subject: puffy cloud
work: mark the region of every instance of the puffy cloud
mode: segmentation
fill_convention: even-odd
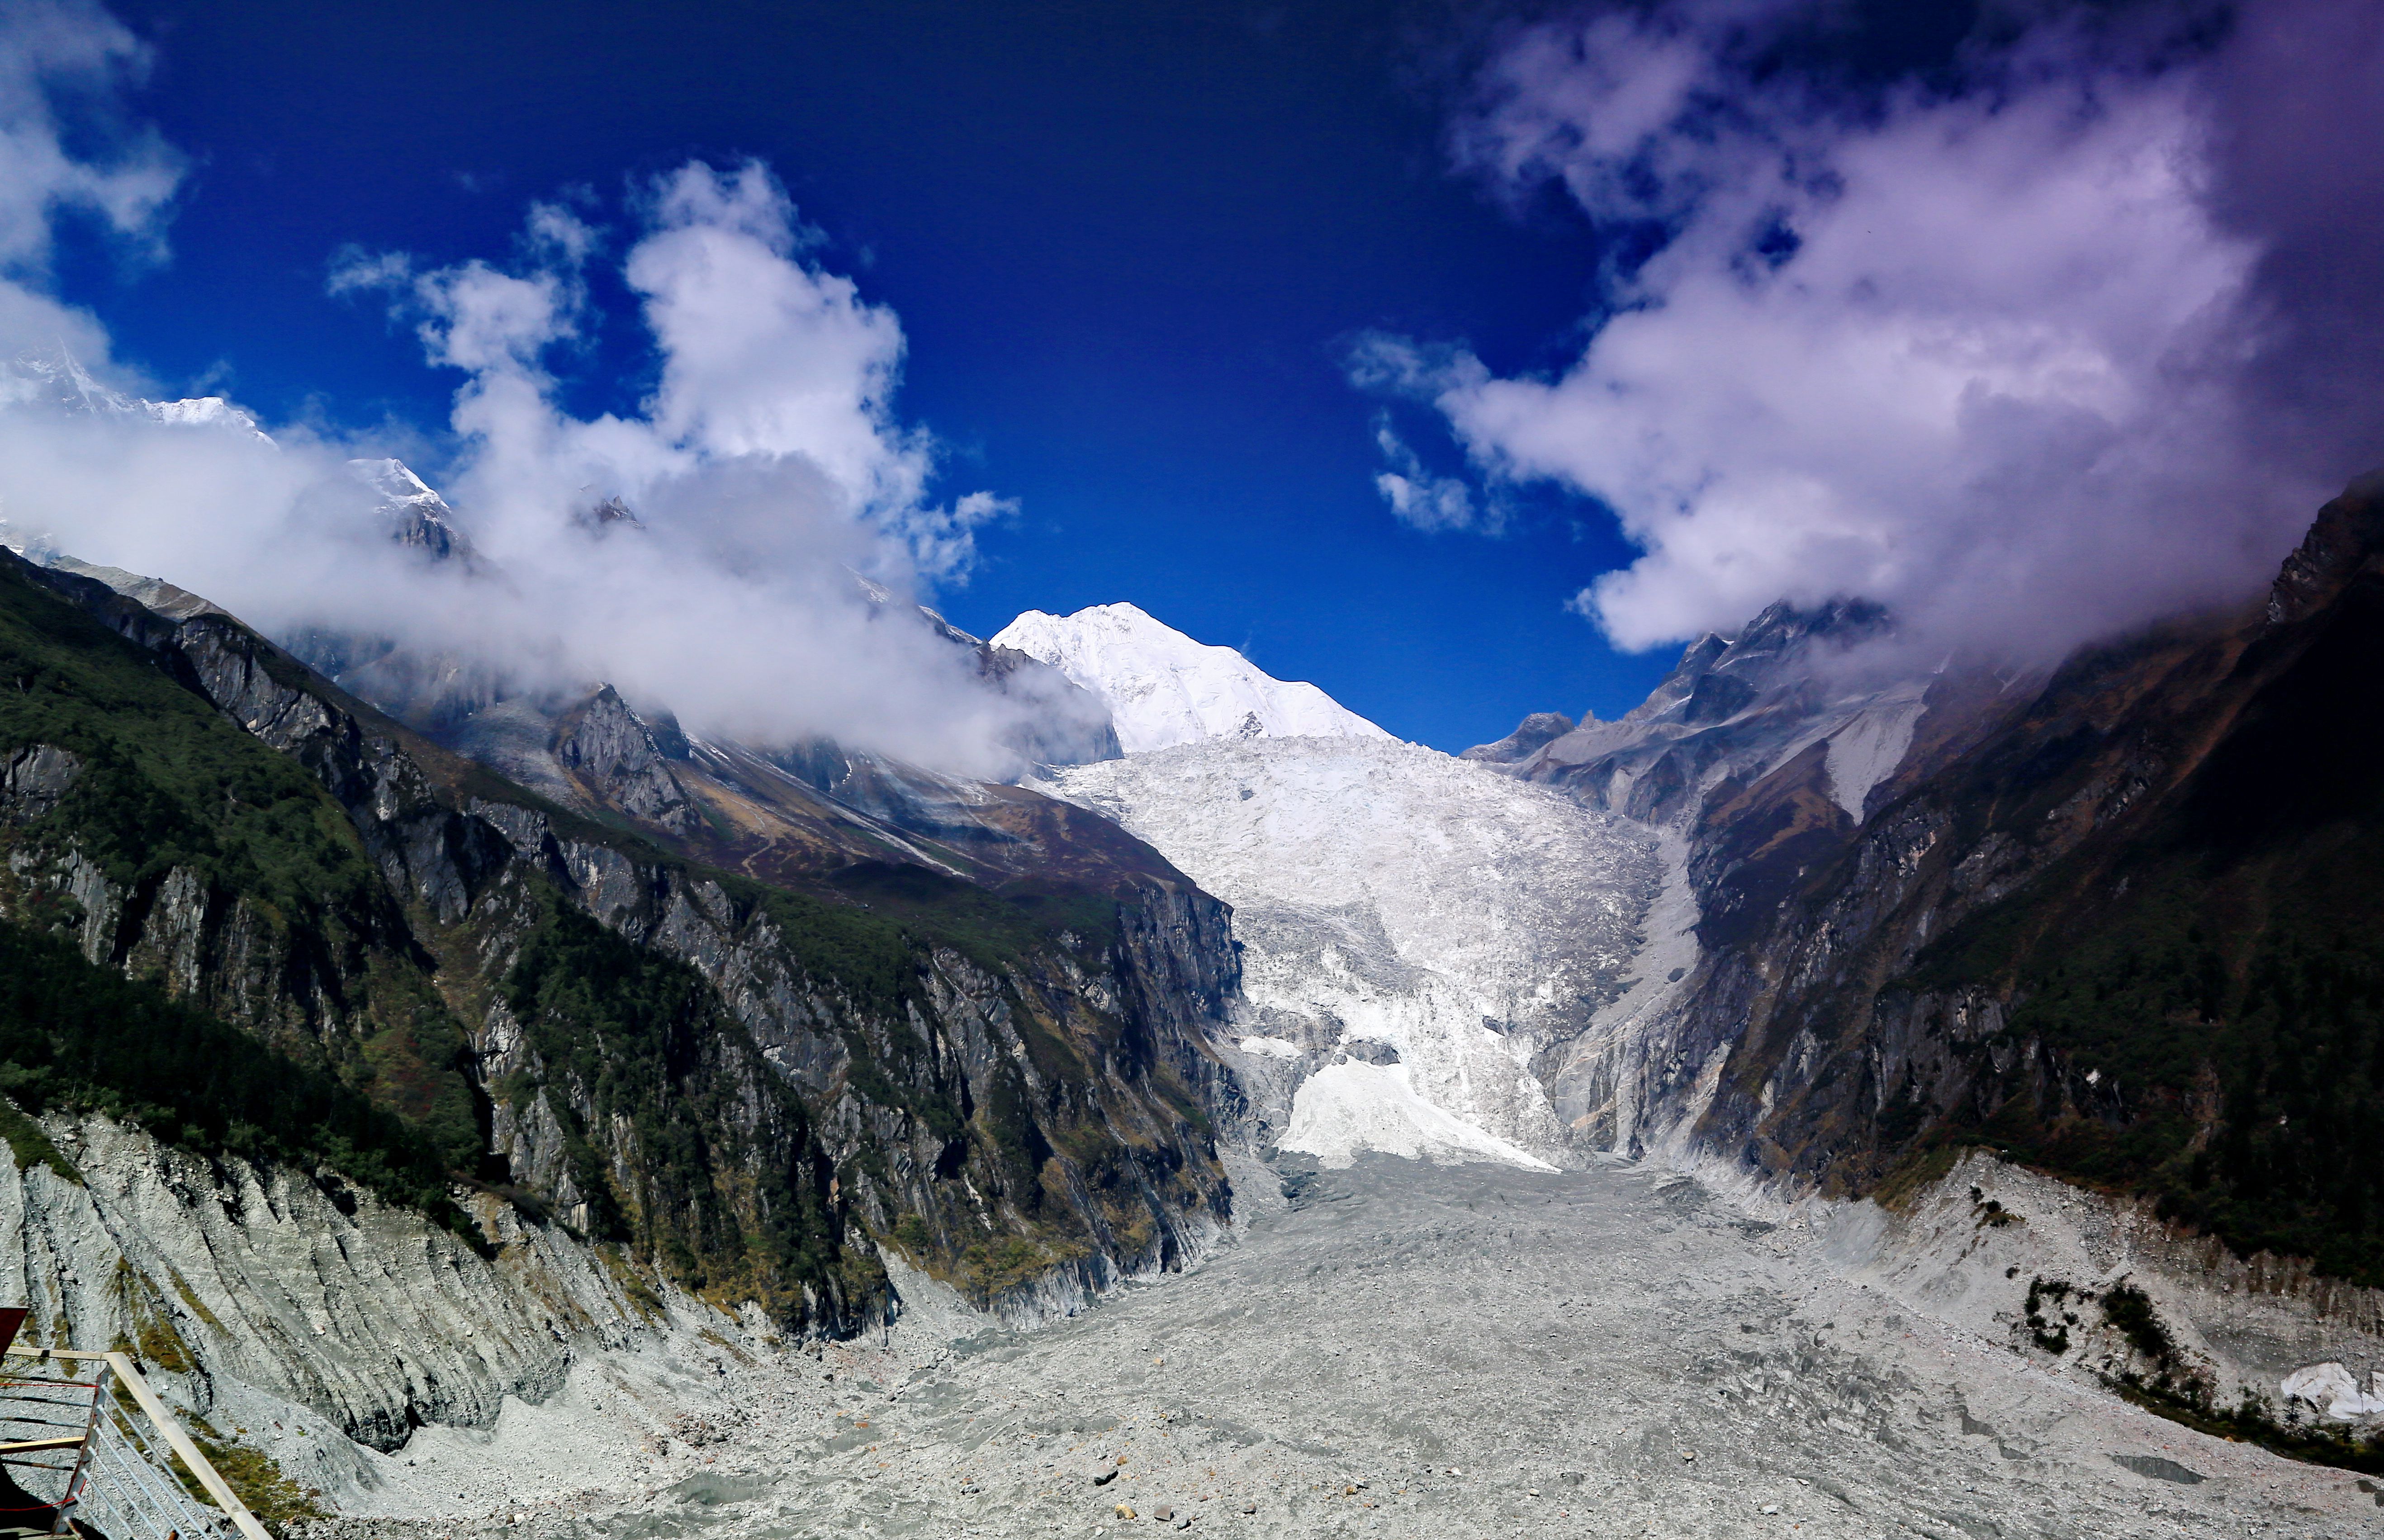
[[[2168,610],[2236,598],[2274,567],[2327,488],[2383,450],[2371,373],[2362,411],[2345,405],[2303,434],[2305,453],[2278,456],[2271,371],[2293,298],[2263,277],[2278,248],[2275,219],[2230,209],[2220,88],[2256,27],[2211,52],[2182,55],[2170,40],[2038,17],[1994,52],[1972,51],[1952,86],[1904,81],[1859,93],[1782,62],[1793,29],[1819,25],[1816,6],[1743,3],[1639,6],[1522,29],[1495,55],[1453,137],[1462,164],[1509,192],[1556,180],[1606,231],[1654,235],[1654,255],[1614,274],[1579,358],[1554,377],[1501,376],[1464,351],[1376,338],[1359,351],[1356,377],[1429,399],[1490,478],[1545,478],[1605,501],[1645,555],[1597,581],[1580,602],[1620,646],[1640,647],[1738,623],[1768,602],[1861,595],[1889,603],[1910,634],[2042,655]],[[2346,55],[2373,78],[2372,29]],[[2291,182],[2290,158],[2272,150],[2266,164]]]
[[[180,160],[150,129],[130,126],[121,112],[122,92],[148,68],[149,52],[122,24],[89,0],[16,0],[0,14],[0,268],[13,277],[40,274],[46,267],[59,215],[77,213],[155,254],[162,254],[161,215],[180,179]],[[70,111],[84,136],[106,146],[99,155],[68,152],[62,121]]]
[[[406,255],[346,253],[333,269],[332,290],[385,290],[397,314],[416,321],[429,362],[466,372],[452,423],[468,447],[454,488],[487,525],[493,555],[540,546],[588,500],[587,490],[687,514],[689,532],[732,563],[799,558],[831,526],[849,526],[857,536],[836,554],[893,579],[962,577],[974,558],[973,530],[1009,510],[1008,502],[982,492],[937,507],[925,495],[935,463],[931,440],[897,422],[890,407],[905,344],[893,312],[863,301],[851,279],[809,262],[793,207],[764,166],[750,163],[726,172],[695,162],[654,180],[636,199],[645,228],[621,267],[658,351],[660,383],[637,415],[573,419],[556,406],[546,352],[579,334],[587,301],[581,268],[597,246],[595,234],[560,204],[533,205],[521,264],[510,269],[478,260],[423,272]],[[786,490],[783,502],[764,513],[734,496],[714,515],[698,514],[708,478],[724,475],[748,490],[764,471]]]
[[[974,661],[905,604],[875,602],[858,573],[899,592],[966,575],[977,530],[1011,507],[988,492],[932,500],[935,445],[892,412],[904,341],[897,317],[811,258],[814,243],[766,167],[687,166],[637,191],[625,216],[635,238],[620,263],[654,347],[657,388],[636,413],[579,418],[559,407],[555,367],[597,324],[587,278],[607,246],[582,197],[533,204],[511,257],[427,267],[406,253],[342,253],[329,277],[333,292],[384,303],[419,336],[427,363],[462,375],[450,422],[460,449],[445,489],[486,561],[474,573],[392,543],[376,511],[380,496],[347,462],[388,448],[284,426],[268,441],[217,402],[149,413],[109,388],[140,388],[109,365],[106,329],[50,291],[45,263],[58,221],[78,216],[153,253],[180,163],[125,107],[145,55],[132,35],[94,6],[58,1],[11,6],[0,19],[0,345],[43,359],[0,368],[0,511],[18,542],[43,538],[81,558],[169,578],[279,635],[313,629],[386,638],[528,694],[578,690],[600,679],[677,712],[691,730],[780,743],[818,733],[963,773],[1010,773],[1022,714],[1082,708],[982,688]],[[636,511],[635,524],[590,517],[614,496]]]
[[[428,363],[463,374],[450,421],[462,448],[445,487],[494,578],[424,571],[391,550],[358,563],[353,541],[304,582],[285,557],[251,570],[191,550],[184,556],[226,602],[279,629],[365,630],[475,660],[519,690],[574,687],[602,677],[640,700],[669,706],[691,730],[771,742],[820,733],[952,770],[993,775],[1012,771],[1016,718],[1037,703],[979,688],[971,656],[942,640],[910,609],[872,603],[856,573],[898,590],[965,577],[976,530],[1012,506],[985,491],[938,504],[925,495],[935,470],[934,444],[891,411],[904,343],[897,317],[815,263],[786,194],[764,167],[688,165],[638,190],[629,203],[636,235],[619,266],[653,342],[658,383],[636,413],[577,417],[560,406],[553,363],[595,325],[587,279],[602,236],[564,203],[533,204],[515,259],[425,267],[405,253],[342,253],[329,279],[333,293],[379,297],[420,337]],[[616,497],[636,513],[635,525],[591,519],[595,505]],[[229,515],[217,527],[262,527],[254,515]]]

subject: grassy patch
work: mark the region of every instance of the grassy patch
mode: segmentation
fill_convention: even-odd
[[[274,1536],[285,1537],[292,1526],[331,1517],[322,1503],[323,1492],[304,1486],[286,1473],[272,1457],[253,1446],[209,1435],[203,1427],[191,1430],[191,1438],[229,1487]],[[174,1469],[187,1493],[211,1509],[217,1506],[201,1483],[176,1460]]]
[[[590,1232],[661,1263],[681,1287],[730,1304],[754,1299],[782,1321],[802,1316],[801,1285],[826,1281],[836,1266],[843,1225],[827,1193],[828,1166],[799,1096],[766,1062],[702,976],[683,963],[638,947],[552,898],[504,984],[507,1004],[524,1024],[546,1070],[548,1102],[565,1127],[574,1184],[590,1205]],[[609,1132],[601,1145],[581,1124],[586,1121]]]
[[[19,1169],[28,1169],[37,1164],[44,1165],[63,1179],[77,1187],[84,1185],[81,1172],[71,1164],[38,1123],[6,1101],[0,1101],[0,1140],[5,1140]]]
[[[184,1276],[168,1263],[168,1272],[171,1282],[178,1295],[187,1308],[208,1327],[219,1331],[224,1329],[221,1322],[197,1295]]]
[[[1870,1196],[1883,1207],[1897,1213],[1907,1213],[1920,1195],[1951,1173],[1964,1151],[1964,1146],[1940,1142],[1912,1152],[1893,1167],[1872,1190]]]
[[[995,1297],[1043,1275],[1055,1267],[1090,1256],[1090,1248],[1078,1242],[1009,1236],[976,1243],[963,1251],[956,1270],[956,1281],[973,1302],[982,1309]]]
[[[118,1258],[114,1284],[131,1329],[129,1336],[119,1335],[112,1349],[130,1353],[142,1365],[174,1374],[189,1374],[198,1363],[165,1310],[160,1307],[153,1285],[126,1260]]]
[[[2167,1419],[2212,1436],[2254,1444],[2298,1461],[2370,1473],[2384,1473],[2384,1438],[2355,1438],[2347,1432],[2278,1420],[2265,1405],[2250,1398],[2234,1409],[2212,1405],[2207,1398],[2121,1376],[2105,1382],[2125,1399]]]

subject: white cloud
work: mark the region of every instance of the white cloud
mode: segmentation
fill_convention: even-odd
[[[1376,422],[1377,445],[1391,468],[1376,475],[1375,486],[1398,520],[1426,533],[1480,528],[1496,533],[1496,517],[1478,517],[1471,490],[1462,480],[1433,474],[1383,415]]]
[[[71,213],[93,219],[113,234],[155,254],[163,254],[160,216],[180,179],[180,160],[150,129],[130,128],[122,119],[118,102],[122,89],[146,72],[149,52],[120,22],[87,0],[13,0],[0,14],[0,267],[12,277],[39,276],[46,269],[58,216]],[[81,106],[82,124],[107,143],[100,157],[71,154],[65,145],[59,108],[62,100]]]
[[[2238,376],[2263,324],[2252,282],[2261,246],[2211,212],[2204,81],[2193,68],[2142,67],[2049,23],[1997,55],[1975,56],[1963,89],[1932,92],[1909,83],[1855,101],[1783,70],[1760,76],[1746,62],[1814,6],[1674,4],[1525,29],[1496,55],[1454,138],[1463,163],[1508,190],[1556,180],[1604,228],[1660,228],[1662,249],[1633,273],[1616,277],[1580,357],[1554,377],[1498,376],[1467,352],[1378,338],[1360,350],[1352,377],[1429,399],[1488,477],[1547,479],[1605,501],[1646,555],[1596,583],[1581,603],[1620,646],[1641,647],[1737,624],[1769,602],[1860,595],[1886,602],[1929,638],[2042,654],[2162,612],[2239,596],[2289,548],[2321,497],[2322,472],[2265,459],[2247,431]]]
[[[1013,506],[987,491],[931,500],[934,444],[891,410],[904,344],[898,318],[809,257],[813,242],[776,181],[757,163],[722,171],[698,162],[655,179],[633,201],[638,230],[620,268],[655,346],[659,383],[636,413],[579,418],[561,409],[548,359],[590,326],[584,270],[602,242],[577,213],[557,203],[533,205],[519,259],[507,266],[478,260],[427,270],[406,256],[344,253],[330,277],[334,292],[378,291],[418,330],[428,362],[465,373],[451,422],[464,447],[446,488],[481,549],[508,580],[505,597],[406,584],[404,603],[377,607],[373,624],[427,646],[453,634],[526,677],[608,678],[636,697],[668,703],[692,729],[771,740],[821,733],[950,768],[999,774],[1012,768],[1000,744],[1021,707],[975,687],[969,660],[904,612],[871,607],[851,579],[856,570],[898,589],[964,577],[975,558],[974,532]],[[597,536],[581,517],[594,502],[619,496],[645,527]],[[308,623],[285,595],[285,624]]]
[[[66,348],[88,366],[107,369],[106,332],[86,312],[59,302],[47,285],[57,227],[63,219],[81,219],[142,259],[162,259],[164,217],[181,176],[182,161],[151,129],[130,121],[123,109],[123,94],[148,68],[149,51],[114,18],[87,0],[14,0],[0,10],[0,353]],[[62,108],[72,107],[86,152],[78,155],[68,148]]]
[[[461,449],[444,488],[490,564],[477,579],[391,543],[347,458],[388,449],[280,426],[276,440],[57,403],[56,376],[0,370],[26,388],[0,409],[0,511],[18,539],[46,535],[76,556],[169,578],[279,635],[312,627],[372,635],[488,669],[516,692],[570,691],[605,679],[636,699],[674,708],[691,730],[776,743],[820,733],[964,773],[1001,775],[1017,768],[1006,743],[1035,702],[981,688],[972,655],[945,642],[909,607],[872,605],[851,574],[863,572],[895,590],[965,577],[977,530],[1012,506],[990,493],[931,499],[935,446],[892,412],[904,340],[895,314],[816,262],[782,190],[758,164],[721,171],[695,163],[654,181],[632,203],[623,270],[654,344],[659,384],[636,413],[580,419],[561,408],[553,368],[594,325],[585,277],[606,249],[584,196],[531,205],[513,257],[426,267],[405,253],[343,253],[329,277],[332,292],[385,302],[418,334],[428,363],[462,374],[451,422]],[[0,342],[10,353],[64,346],[105,382],[139,388],[109,366],[106,330],[51,293],[45,264],[60,219],[81,217],[153,253],[180,161],[125,112],[121,92],[146,59],[132,35],[94,6],[60,2],[0,12]],[[68,153],[52,97],[79,91],[81,119],[112,127],[114,147],[99,160]],[[581,516],[608,495],[627,499],[643,527],[596,528]]]

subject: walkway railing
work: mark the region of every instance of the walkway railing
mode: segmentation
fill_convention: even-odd
[[[270,1536],[192,1440],[127,1354],[13,1346],[0,1367],[0,1466],[23,1493],[56,1510],[56,1528],[76,1520],[113,1540],[271,1540]],[[210,1509],[193,1499],[172,1471],[171,1459],[178,1459],[217,1507]],[[114,1392],[120,1386],[142,1415],[137,1420]]]

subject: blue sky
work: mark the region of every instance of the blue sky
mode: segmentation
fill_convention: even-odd
[[[327,295],[325,272],[342,245],[413,251],[428,264],[504,254],[529,200],[587,187],[602,223],[630,180],[699,157],[767,160],[826,242],[813,256],[898,312],[910,344],[898,410],[943,442],[948,491],[982,487],[1019,500],[1018,516],[981,533],[977,570],[942,599],[956,622],[986,634],[1018,611],[1129,599],[1201,639],[1238,646],[1278,676],[1310,680],[1398,733],[1453,749],[1499,735],[1528,709],[1623,711],[1668,668],[1673,648],[1619,655],[1563,601],[1632,552],[1596,504],[1549,490],[1518,493],[1523,513],[1503,537],[1422,533],[1393,520],[1374,487],[1377,400],[1347,383],[1347,350],[1367,329],[1466,342],[1501,370],[1558,364],[1589,301],[1598,251],[1582,217],[1553,198],[1517,213],[1448,169],[1436,55],[1452,38],[1445,10],[1391,5],[354,6],[124,4],[117,11],[156,48],[155,71],[134,103],[193,164],[169,229],[170,263],[146,271],[68,241],[61,287],[109,325],[120,354],[175,388],[224,389],[273,418],[413,425],[434,468],[455,376],[425,366],[419,344],[375,306]],[[652,381],[632,308],[597,283],[604,326],[564,371],[572,406],[629,408]],[[1462,458],[1425,420],[1402,416],[1402,432],[1447,471]]]
[[[964,494],[1011,499],[1015,514],[976,529],[967,580],[936,596],[963,627],[1124,598],[1419,740],[1452,749],[1500,735],[1528,710],[1627,710],[1699,630],[1732,628],[1770,601],[1871,598],[1895,613],[1901,662],[2047,663],[2084,640],[2258,591],[2327,494],[2384,459],[2384,12],[2329,0],[1630,0],[1137,5],[349,5],[126,0],[152,68],[113,117],[53,119],[16,73],[0,78],[0,130],[49,154],[50,179],[0,186],[0,294],[18,315],[86,305],[119,357],[175,391],[225,391],[267,418],[382,441],[447,485],[529,564],[575,667],[648,671],[660,696],[709,688],[724,719],[751,694],[714,664],[715,579],[832,573],[851,533],[801,511],[847,506],[931,569],[966,546]],[[538,533],[598,476],[637,470],[712,575],[673,591],[612,556],[604,618]],[[818,606],[786,600],[751,676],[800,717]],[[892,674],[840,678],[842,721],[875,733],[937,717]],[[269,583],[228,595],[246,605],[349,601],[274,545]],[[117,79],[37,27],[10,43],[66,80]],[[170,477],[163,495],[128,561],[198,526]],[[221,541],[177,559],[236,590],[261,567]],[[106,33],[97,0],[46,0],[19,13]],[[235,478],[209,516],[278,539]],[[18,515],[39,511],[36,444],[7,467]],[[60,482],[56,516],[113,503]],[[1407,477],[1403,523],[1377,488],[1386,470]],[[888,418],[893,315],[908,351]],[[938,446],[925,489],[913,425]]]

